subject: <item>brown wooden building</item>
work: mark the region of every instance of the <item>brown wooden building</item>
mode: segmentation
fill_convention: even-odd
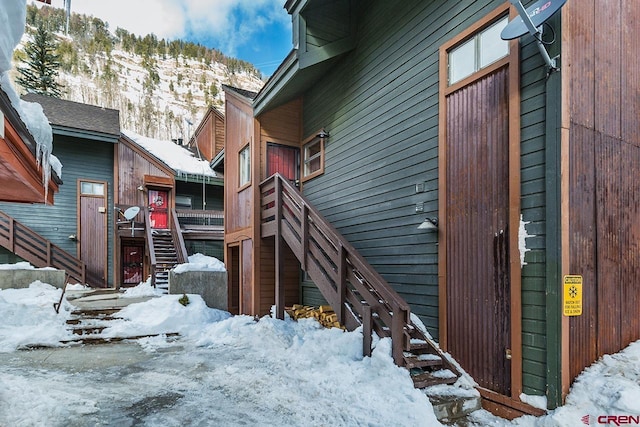
[[[273,304],[328,301],[338,312],[347,305],[342,321],[368,324],[371,312],[376,322],[385,315],[372,301],[363,309],[356,300],[368,298],[359,285],[377,281],[360,259],[366,260],[394,292],[380,291],[392,309],[391,331],[398,313],[409,331],[404,302],[446,351],[477,381],[486,407],[512,416],[533,410],[520,400],[520,393],[546,396],[550,408],[560,405],[576,375],[604,354],[618,351],[639,338],[640,190],[636,178],[640,161],[640,73],[634,47],[639,35],[640,4],[634,1],[570,0],[545,24],[544,45],[558,69],[547,67],[535,38],[527,34],[510,42],[500,40],[501,29],[518,14],[508,1],[389,2],[290,0],[284,5],[292,16],[294,48],[258,95],[227,88],[226,121],[225,256],[233,294],[241,313],[265,315]],[[582,277],[581,315],[569,308],[564,288],[576,290],[571,276]],[[418,228],[427,218],[437,219],[437,233]],[[351,288],[360,289],[357,298],[350,299]],[[301,196],[290,184],[300,183]]]
[[[169,166],[173,157],[192,155],[188,150],[169,141],[152,140],[133,134],[124,133],[118,145],[115,168],[118,172],[115,181],[115,213],[117,226],[115,268],[119,275],[119,283],[123,286],[134,286],[151,275],[153,284],[158,287],[166,287],[168,283],[168,271],[178,263],[187,262],[187,256],[197,252],[220,257],[223,236],[222,209],[222,177],[210,171],[207,161],[200,161],[202,168],[208,170],[209,174],[177,170]]]

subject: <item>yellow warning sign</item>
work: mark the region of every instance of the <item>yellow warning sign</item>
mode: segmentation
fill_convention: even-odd
[[[563,314],[566,316],[578,316],[582,314],[582,292],[583,278],[579,275],[565,275],[564,278],[563,307]]]

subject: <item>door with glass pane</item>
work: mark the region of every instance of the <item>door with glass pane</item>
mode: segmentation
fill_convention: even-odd
[[[91,286],[102,287],[107,287],[107,257],[108,251],[107,228],[107,182],[79,180],[79,188],[78,241],[80,258],[86,265],[86,273],[87,281]]]

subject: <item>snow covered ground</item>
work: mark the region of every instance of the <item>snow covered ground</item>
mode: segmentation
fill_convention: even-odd
[[[40,343],[59,346],[59,340],[72,338],[64,325],[73,306],[65,299],[57,316],[51,306],[59,300],[61,290],[36,281],[27,289],[0,290],[0,426],[196,426],[438,426],[432,407],[423,393],[413,388],[407,371],[392,364],[389,340],[378,340],[372,358],[362,358],[361,333],[322,328],[314,319],[280,321],[267,317],[232,316],[226,312],[208,308],[198,295],[188,295],[190,302],[186,307],[178,303],[179,295],[156,296],[147,302],[131,304],[121,312],[122,319],[104,332],[113,336],[127,334],[180,332],[180,339],[161,336],[116,344],[28,351],[19,350],[23,345]],[[472,420],[475,426],[569,426],[614,424],[640,416],[640,341],[618,354],[606,357],[584,372],[574,385],[566,405],[542,417],[523,417],[511,422],[494,417],[484,411],[474,412]],[[127,292],[128,296],[154,295],[147,283]],[[84,365],[71,363],[69,357],[77,358],[86,351]]]

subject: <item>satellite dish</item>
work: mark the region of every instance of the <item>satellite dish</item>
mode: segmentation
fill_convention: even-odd
[[[501,32],[501,38],[504,40],[509,40],[517,38],[531,31],[527,24],[531,23],[534,28],[538,27],[548,20],[557,11],[566,3],[566,0],[539,0],[525,10],[529,23],[526,22],[521,15],[512,20]],[[511,1],[522,16],[521,9],[524,9],[519,1]]]
[[[124,217],[128,220],[132,220],[140,211],[140,208],[137,206],[132,206],[125,210],[124,215],[123,213]]]

